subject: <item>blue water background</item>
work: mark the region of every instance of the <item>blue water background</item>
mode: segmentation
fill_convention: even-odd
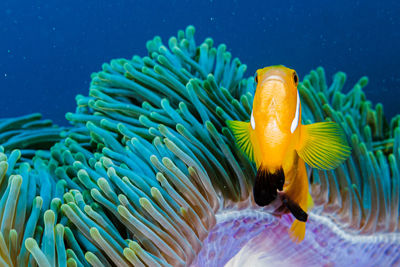
[[[75,109],[75,94],[87,95],[91,73],[100,70],[102,63],[120,57],[130,58],[134,54],[146,56],[145,42],[155,35],[160,35],[166,43],[169,36],[175,35],[178,29],[183,29],[190,24],[196,26],[196,38],[199,42],[210,36],[216,44],[225,43],[232,54],[248,65],[247,75],[253,75],[256,69],[269,65],[280,64],[296,69],[302,78],[310,69],[323,65],[329,78],[335,72],[341,70],[348,74],[347,89],[363,75],[369,76],[370,84],[365,90],[371,101],[384,103],[385,113],[389,116],[399,113],[400,79],[400,1],[323,1],[319,0],[307,1],[135,1],[85,1],[1,0],[0,5],[0,117],[11,117],[33,112],[40,112],[60,125],[67,125],[64,114]]]

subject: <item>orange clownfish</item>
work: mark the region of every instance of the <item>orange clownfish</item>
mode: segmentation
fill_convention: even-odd
[[[257,70],[255,78],[256,88],[250,122],[232,121],[227,121],[228,126],[234,134],[238,148],[248,156],[257,165],[257,172],[253,188],[253,196],[257,205],[262,206],[268,205],[279,196],[282,202],[282,206],[278,210],[292,213],[295,219],[289,231],[291,238],[297,243],[303,241],[305,234],[306,223],[308,216],[307,211],[312,207],[313,203],[310,193],[305,163],[314,168],[327,170],[335,168],[343,162],[351,153],[351,149],[347,144],[343,133],[339,125],[333,122],[321,122],[308,125],[301,125],[301,106],[299,94],[297,87],[299,79],[295,71],[283,66],[272,66]]]

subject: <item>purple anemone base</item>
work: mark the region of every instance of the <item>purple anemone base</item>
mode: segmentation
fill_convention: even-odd
[[[254,267],[261,266],[330,266],[400,266],[400,233],[383,233],[371,235],[362,235],[345,231],[338,227],[332,220],[327,217],[310,213],[305,239],[299,244],[292,242],[287,232],[292,222],[291,216],[286,215],[279,219],[263,211],[252,209],[242,211],[224,211],[217,214],[217,224],[204,242],[204,246],[192,266],[250,266]]]

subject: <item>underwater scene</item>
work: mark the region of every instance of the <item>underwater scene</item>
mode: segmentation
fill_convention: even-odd
[[[314,266],[400,266],[400,52],[400,2],[396,1],[185,1],[84,1],[2,0],[0,7],[0,266],[20,267],[29,266],[51,267],[56,266],[197,266],[201,267]]]

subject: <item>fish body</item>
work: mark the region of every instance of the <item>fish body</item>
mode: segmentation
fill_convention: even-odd
[[[268,205],[279,196],[283,204],[280,210],[292,213],[296,219],[289,232],[294,241],[299,242],[303,240],[305,233],[305,223],[308,217],[307,212],[312,206],[312,199],[308,189],[309,185],[306,171],[305,162],[312,167],[320,169],[333,169],[342,163],[350,154],[351,150],[347,143],[339,125],[333,122],[323,122],[306,125],[301,125],[301,105],[299,93],[297,89],[298,77],[294,70],[281,66],[272,66],[258,70],[255,77],[257,85],[253,105],[250,122],[227,121],[227,124],[234,134],[239,149],[255,162],[257,167],[257,172],[253,188],[253,196],[256,203],[260,206]]]

